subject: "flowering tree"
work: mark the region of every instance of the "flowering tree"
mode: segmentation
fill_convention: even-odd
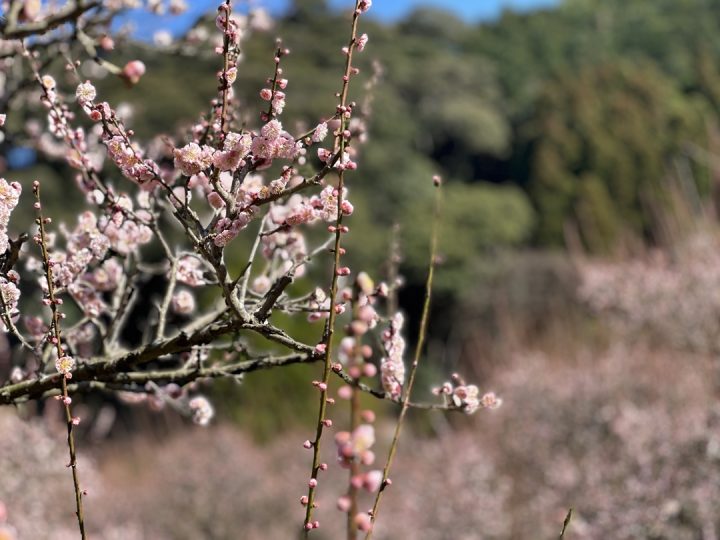
[[[427,329],[437,241],[433,234],[420,336],[410,364],[406,365],[403,317],[388,300],[397,283],[375,283],[368,273],[349,269],[343,262],[346,221],[353,212],[346,183],[357,166],[362,127],[356,120],[358,105],[347,97],[352,80],[359,72],[352,59],[369,44],[358,28],[372,1],[355,0],[336,100],[325,117],[304,133],[292,134],[281,123],[288,83],[281,66],[290,52],[278,41],[267,83],[258,96],[266,103],[255,127],[242,124],[234,91],[245,28],[229,0],[219,6],[215,23],[222,41],[213,45],[219,64],[217,94],[188,132],[142,144],[110,103],[103,101],[92,82],[81,77],[77,65],[86,56],[131,86],[146,72],[143,62],[134,59],[120,68],[103,58],[102,50],[114,47],[110,31],[113,17],[136,1],[68,1],[61,6],[29,0],[5,1],[0,60],[6,80],[0,99],[0,125],[8,122],[5,136],[18,144],[30,138],[38,150],[63,159],[75,170],[79,196],[84,197],[86,209],[58,235],[42,204],[42,178],[34,181],[28,195],[17,181],[0,180],[0,316],[13,348],[13,368],[0,383],[0,405],[55,398],[63,404],[79,534],[86,539],[85,513],[74,428],[82,419],[73,414],[73,403],[89,390],[111,391],[127,401],[165,402],[203,426],[213,418],[213,406],[193,385],[198,380],[241,377],[244,373],[302,363],[319,363],[317,420],[312,437],[302,445],[313,454],[306,494],[301,497],[304,515],[298,526],[307,535],[319,526],[314,498],[327,466],[319,452],[333,423],[329,381],[334,375],[344,382],[337,395],[350,401],[350,429],[334,433],[339,466],[350,471],[347,492],[339,495],[338,508],[347,514],[347,538],[356,538],[359,531],[370,537],[395,454],[404,417],[410,407],[465,411],[497,407],[500,402],[491,392],[484,395],[457,376],[436,390],[440,402],[422,405],[409,400]],[[359,406],[362,392],[397,404],[401,410],[384,468],[375,470],[373,414]],[[147,330],[140,344],[129,345],[123,338],[125,328],[138,314],[134,308],[142,282],[157,275],[164,277],[162,300],[141,323]],[[7,226],[21,196],[33,196],[36,228],[27,235],[10,238]],[[321,322],[314,342],[300,341],[279,323],[278,313]],[[314,260],[327,261],[328,279],[300,292],[290,286]],[[46,110],[47,133],[39,133],[11,116],[21,103],[31,111]],[[254,238],[243,268],[234,268],[225,257],[239,234]],[[48,74],[47,68],[56,56],[63,56],[71,85]],[[148,9],[180,12],[184,2],[147,1]],[[303,233],[310,227],[327,227],[327,237],[313,246]],[[357,496],[363,488],[375,497],[370,511],[360,508]],[[147,248],[162,252],[161,264],[146,259]],[[436,177],[436,219],[440,208],[440,179]],[[347,318],[343,336],[336,335],[340,318]],[[380,337],[380,346],[372,347],[373,333]]]

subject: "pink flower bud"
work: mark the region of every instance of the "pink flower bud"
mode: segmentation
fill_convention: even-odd
[[[145,74],[146,70],[145,64],[139,60],[134,60],[127,63],[122,70],[121,75],[131,86],[137,84],[142,76]]]
[[[351,498],[346,495],[342,495],[344,496],[339,497],[336,504],[337,504],[337,508],[342,512],[347,512],[350,510],[351,506]]]
[[[374,377],[377,373],[377,369],[375,365],[371,363],[365,363],[363,366],[363,374],[367,377]]]
[[[362,452],[360,458],[361,463],[364,465],[368,466],[373,464],[375,460],[375,454],[374,452],[370,450],[365,450],[367,451]]]
[[[378,470],[374,470],[365,474],[363,480],[363,488],[370,492],[375,492],[380,488],[382,481],[383,475],[382,471]]]
[[[363,532],[369,532],[372,528],[372,521],[370,517],[367,513],[358,513],[354,518],[354,522],[358,529]]]

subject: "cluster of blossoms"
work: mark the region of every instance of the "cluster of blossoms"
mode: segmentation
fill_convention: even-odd
[[[214,415],[214,409],[210,402],[203,396],[195,396],[189,400],[188,405],[189,408],[192,413],[192,419],[197,425],[207,426]]]
[[[152,235],[150,229],[145,225],[140,225],[125,217],[125,211],[132,211],[132,200],[123,195],[117,198],[116,210],[109,216],[103,215],[98,219],[96,215],[88,211],[80,215],[76,226],[71,232],[61,228],[66,237],[66,250],[53,250],[49,257],[49,261],[53,269],[53,282],[60,292],[67,291],[87,315],[96,317],[109,310],[102,297],[102,293],[114,290],[120,281],[124,271],[121,264],[114,258],[106,258],[110,249],[124,255],[136,250],[139,246],[150,241]],[[40,268],[38,260],[29,259],[30,270]],[[43,290],[47,287],[43,278],[39,282]],[[39,236],[34,240],[39,243]]]
[[[175,161],[174,162],[175,167],[183,174],[187,176],[195,175],[209,168],[213,161],[213,155],[214,149],[206,145],[201,146],[193,142],[188,144],[181,148],[175,149],[174,154]]]
[[[502,399],[498,398],[495,393],[489,392],[481,396],[477,385],[468,384],[457,374],[453,374],[452,378],[452,382],[446,382],[440,387],[433,389],[433,393],[436,395],[448,396],[454,406],[459,408],[468,414],[474,413],[478,408],[497,409],[502,405]]]
[[[375,444],[375,434],[373,426],[368,423],[360,425],[351,432],[345,431],[338,432],[335,437],[338,464],[343,468],[350,469],[355,465],[354,472],[350,479],[350,486],[356,490],[363,489],[370,493],[375,493],[381,488],[383,477],[383,472],[376,469],[364,472],[359,471],[359,465],[371,466],[375,460],[375,454],[370,448]],[[372,528],[372,522],[368,512],[357,512],[353,517],[354,524],[360,531],[367,532]],[[353,502],[351,496],[343,495],[337,499],[337,509],[345,513],[352,511]],[[370,411],[364,411],[363,415],[366,420],[370,421],[374,420],[374,414]]]
[[[185,289],[181,289],[174,294],[171,301],[171,306],[174,313],[181,315],[187,315],[191,313],[195,310],[195,299],[191,292]]]
[[[178,259],[176,271],[176,278],[178,282],[183,283],[191,287],[196,287],[207,284],[207,281],[204,276],[202,260],[192,255],[184,255]]]
[[[263,161],[257,165],[262,166],[268,165],[275,159],[286,159],[291,160],[295,158],[299,150],[299,144],[288,132],[284,131],[281,123],[277,119],[272,119],[261,128],[260,134],[253,137],[251,149],[254,157],[258,160]]]
[[[679,348],[712,353],[720,352],[720,244],[715,233],[699,232],[675,244],[672,250],[654,250],[644,256],[622,261],[585,261],[578,266],[580,281],[578,296],[591,310],[610,322],[613,327],[623,334],[648,333],[655,339]]]
[[[158,178],[160,173],[159,167],[153,160],[147,159],[143,159],[141,150],[137,147],[132,145],[127,138],[121,135],[112,135],[109,131],[104,140],[109,156],[120,170],[124,176],[130,180],[139,184],[146,184]]]
[[[22,190],[20,184],[16,182],[8,183],[4,178],[0,178],[0,254],[4,253],[7,249],[9,245],[9,240],[7,234],[7,228],[11,213],[17,205]]]
[[[251,135],[247,133],[242,134],[234,132],[230,132],[224,138],[222,150],[215,151],[212,155],[212,161],[216,168],[222,171],[227,171],[234,172],[239,168],[245,166],[246,163],[243,158],[250,152],[253,142]],[[182,174],[188,174],[184,169]],[[181,162],[185,161],[184,157]]]
[[[288,79],[282,78],[283,70],[279,65],[281,57],[289,53],[289,50],[280,48],[280,44],[278,42],[278,53],[275,58],[276,68],[273,88],[264,87],[260,92],[261,99],[270,102],[271,111],[272,115],[281,115],[286,105],[286,95],[284,91],[288,83]],[[268,79],[267,84],[273,84],[273,79]],[[263,113],[265,119],[268,116]]]
[[[382,385],[385,391],[395,398],[400,397],[405,377],[405,367],[403,359],[406,343],[400,332],[401,332],[404,322],[404,318],[401,313],[397,313],[393,318],[391,322],[390,327],[383,332],[382,337],[383,344],[385,351],[385,356],[381,361],[381,379]]]
[[[13,321],[19,316],[18,303],[20,295],[20,290],[14,282],[4,277],[0,276],[0,293],[2,301],[4,304],[4,315],[6,314]],[[8,277],[17,280],[17,272],[11,271]],[[6,330],[4,321],[0,325],[1,328]]]

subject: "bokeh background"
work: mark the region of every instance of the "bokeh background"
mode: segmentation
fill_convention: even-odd
[[[403,285],[399,299],[411,343],[416,337],[427,257],[433,173],[446,179],[441,253],[427,349],[418,386],[418,400],[455,371],[502,396],[504,404],[498,411],[481,411],[473,417],[413,412],[377,529],[377,539],[490,540],[557,538],[568,507],[575,510],[566,539],[716,540],[720,535],[720,365],[720,250],[717,205],[720,193],[720,0],[415,1],[376,1],[362,28],[370,37],[352,99],[371,100],[367,142],[349,184],[355,209],[347,247],[352,266],[385,277],[394,227],[398,225]],[[91,486],[86,510],[96,539],[293,539],[303,511],[299,504],[309,459],[301,444],[311,429],[315,397],[309,384],[314,366],[247,375],[242,385],[219,383],[206,389],[219,411],[211,427],[196,428],[172,411],[154,411],[92,396],[81,405],[81,468]],[[110,78],[96,80],[101,96],[113,103],[126,103],[127,121],[141,139],[186,128],[214,95],[218,60],[211,50],[182,54],[172,42],[212,24],[202,16],[215,5],[198,0],[183,17],[169,19],[130,12],[118,25],[127,36],[110,56],[120,64],[140,57],[149,69],[139,84],[128,90]],[[260,104],[258,93],[270,70],[275,36],[293,51],[284,66],[289,83],[284,126],[311,126],[331,108],[343,59],[338,50],[347,38],[347,1],[299,0],[267,3],[267,23],[249,38],[235,87],[253,119]],[[22,539],[75,538],[71,510],[61,502],[68,491],[59,412],[54,401],[39,411],[0,412],[0,498]],[[57,221],[70,220],[76,204],[65,195],[73,175],[67,166],[4,141],[4,177],[25,182],[40,176],[53,199],[46,204]],[[319,539],[341,538],[342,517],[333,508],[345,477],[337,472],[322,488]],[[367,400],[380,416],[378,455],[383,455],[396,409]],[[288,321],[296,335],[316,335],[318,327]],[[237,239],[232,248],[239,261],[245,259],[249,240]],[[32,218],[28,212],[12,223],[18,231]]]

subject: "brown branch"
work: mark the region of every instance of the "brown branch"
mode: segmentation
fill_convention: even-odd
[[[100,7],[103,3],[97,0],[86,2],[71,2],[46,18],[38,21],[27,22],[22,24],[17,24],[17,17],[8,17],[8,22],[0,31],[0,35],[3,39],[8,40],[23,39],[32,35],[41,35],[67,22],[75,21],[79,18],[86,12],[96,7]]]

